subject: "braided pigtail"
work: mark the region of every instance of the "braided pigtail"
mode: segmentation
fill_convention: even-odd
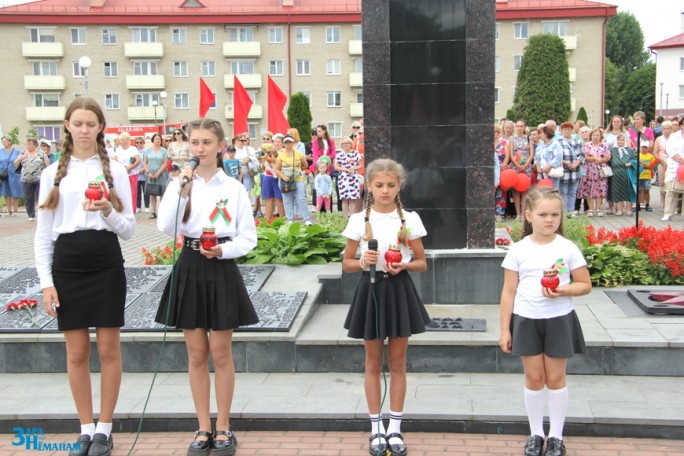
[[[111,174],[110,164],[110,160],[105,148],[104,137],[103,132],[100,132],[97,137],[97,151],[102,165],[104,178],[109,190],[110,199],[113,209],[119,212],[123,212],[123,204],[121,199],[115,189],[113,182],[113,178]]]
[[[190,189],[188,193],[188,200],[185,209],[182,221],[183,223],[187,223],[188,220],[190,215],[191,209],[191,195],[192,189]]]
[[[65,138],[62,143],[62,153],[59,160],[56,174],[53,186],[43,204],[39,206],[40,210],[48,209],[49,210],[54,210],[57,208],[59,201],[59,186],[61,181],[67,174],[67,170],[73,150],[73,143],[71,135],[67,130],[66,133]]]
[[[400,199],[399,194],[397,194],[395,198],[395,203],[397,210],[399,216],[401,221],[401,227],[400,231],[398,235],[398,242],[403,245],[408,245],[409,239],[409,233],[406,227],[405,218],[403,210],[403,206]]]
[[[373,236],[372,229],[369,219],[372,206],[374,201],[373,197],[372,192],[368,191],[366,197],[366,209],[364,218],[365,222],[365,229],[364,240],[366,241],[370,240]]]

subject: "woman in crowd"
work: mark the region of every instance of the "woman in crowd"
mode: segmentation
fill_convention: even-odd
[[[499,166],[499,173],[507,167],[508,161],[508,156],[506,152],[505,142],[501,138],[501,127],[494,125],[494,153],[498,160]],[[500,186],[496,188],[495,199],[495,212],[497,221],[503,221],[506,209],[506,192]]]
[[[616,114],[611,120],[611,122],[604,136],[604,141],[611,149],[617,145],[617,136],[620,134],[627,134],[627,131],[624,127],[622,117]],[[634,147],[628,134],[626,138],[625,147],[635,148]]]
[[[515,125],[513,121],[511,120],[507,120],[503,123],[502,130],[502,134],[501,136],[503,141],[507,144],[510,139],[510,138],[514,133]]]
[[[660,184],[660,188],[661,202],[664,207],[666,191],[666,187],[664,184],[665,174],[667,166],[667,161],[668,157],[666,147],[667,142],[672,132],[672,121],[664,121],[661,126],[662,135],[657,138],[653,149],[653,155],[661,161],[657,168],[658,176],[658,181]]]
[[[588,199],[589,209],[586,213],[587,216],[593,217],[595,211],[597,216],[602,217],[603,213],[601,209],[603,203],[603,199],[606,198],[608,189],[608,181],[606,177],[601,176],[600,169],[611,161],[611,157],[610,150],[606,144],[602,142],[602,132],[598,129],[593,129],[590,134],[591,142],[584,145],[584,151],[586,175],[581,179],[577,194],[578,198]]]
[[[531,151],[529,140],[525,133],[526,125],[524,120],[518,120],[515,125],[515,134],[510,137],[506,147],[506,151],[508,158],[508,166],[518,173],[523,173],[531,178],[533,155]],[[527,192],[522,193],[512,188],[511,190],[514,202],[517,220],[522,222],[524,210],[524,204],[521,204],[521,197],[523,201]]]
[[[149,194],[151,209],[151,219],[157,218],[157,196],[160,201],[167,185],[168,177],[168,155],[167,150],[162,145],[162,139],[160,135],[156,133],[152,136],[152,146],[144,152],[145,157],[143,167],[146,179],[147,194]]]
[[[632,204],[636,202],[636,195],[635,190],[629,175],[630,173],[629,168],[633,168],[633,177],[636,178],[636,170],[633,166],[637,159],[637,153],[633,148],[627,147],[626,143],[628,136],[626,132],[617,135],[616,144],[610,151],[611,155],[610,163],[613,173],[613,175],[609,181],[609,199],[614,205],[615,215],[619,216],[623,215],[623,204],[628,216],[632,216]]]
[[[330,138],[326,125],[321,124],[316,127],[316,137],[312,139],[312,163],[309,167],[310,173],[316,175],[316,164],[321,156],[327,156],[331,160],[331,164],[335,162],[336,150],[334,139]],[[329,166],[329,172],[335,182],[334,186],[338,203],[338,211],[341,211],[341,202],[339,194],[339,189],[336,183],[338,173],[334,171],[333,166]],[[315,203],[315,194],[314,196],[314,205]]]
[[[21,166],[21,182],[26,210],[29,221],[35,221],[35,198],[39,193],[41,172],[50,165],[49,160],[42,152],[38,150],[38,141],[33,138],[28,138],[26,145],[26,151],[17,157],[14,161],[15,168]]]
[[[360,212],[362,208],[361,193],[361,185],[359,171],[364,166],[362,157],[358,152],[352,149],[353,142],[349,137],[344,137],[341,142],[342,151],[336,155],[334,167],[339,174],[337,182],[342,203],[343,213],[348,217],[355,213]]]
[[[189,161],[191,157],[187,136],[181,128],[174,130],[173,136],[174,141],[167,146],[167,152],[168,158],[171,162],[172,174],[175,175],[181,170],[182,170]]]
[[[134,139],[134,143],[139,155],[141,158],[141,162],[137,170],[138,174],[136,207],[137,211],[143,211],[149,213],[149,195],[145,194],[145,187],[146,175],[143,168],[145,157],[145,137],[138,137]]]
[[[636,149],[637,141],[637,134],[641,134],[641,140],[648,140],[652,146],[655,138],[652,129],[647,127],[644,125],[645,119],[645,115],[642,111],[638,111],[633,114],[633,125],[628,130],[629,135],[632,143]]]
[[[543,125],[540,130],[540,143],[536,152],[539,159],[539,169],[543,176],[550,179],[557,190],[560,188],[560,180],[561,176],[554,176],[550,175],[552,169],[562,168],[563,150],[559,141],[553,141],[555,133],[555,128],[549,125]]]
[[[0,196],[5,197],[5,207],[10,217],[17,215],[19,207],[19,198],[21,198],[23,192],[20,177],[20,175],[15,172],[16,168],[14,162],[21,153],[19,149],[13,146],[10,136],[2,136],[2,143],[3,147],[0,150]]]
[[[54,155],[49,141],[45,139],[41,139],[40,141],[39,139],[39,148],[45,157],[47,157],[50,164],[54,162]]]
[[[119,136],[121,143],[115,153],[115,160],[124,165],[129,175],[129,181],[131,189],[133,213],[136,213],[138,178],[138,167],[142,161],[137,148],[131,146],[130,140],[130,136],[128,132],[124,132]]]
[[[278,155],[283,148],[282,140],[282,136],[280,134],[272,136],[272,142],[262,144],[262,149],[266,154],[263,161],[262,192],[262,196],[265,201],[265,218],[270,221],[274,215],[274,209],[282,218],[285,214],[282,195],[279,188],[279,183],[275,169],[275,165]]]
[[[573,138],[573,126],[571,122],[566,122],[561,125],[561,132],[562,136],[559,140],[563,151],[563,162],[564,171],[560,185],[561,194],[568,217],[575,217],[574,208],[577,190],[580,178],[580,173],[581,165],[584,159],[583,149],[583,145],[581,141]]]
[[[678,178],[677,173],[677,169],[684,164],[684,117],[678,120],[677,130],[671,133],[666,146],[668,157],[667,167],[665,177],[666,196],[665,201],[663,221],[670,221],[672,216],[677,213],[677,209],[678,199],[681,193],[675,191],[675,182]]]
[[[278,155],[275,165],[275,170],[277,177],[285,183],[294,184],[294,188],[290,191],[282,193],[285,214],[288,221],[293,221],[296,214],[300,215],[305,224],[310,225],[308,206],[306,202],[305,186],[303,180],[303,171],[307,166],[307,162],[303,155],[298,151],[294,149],[294,138],[287,134],[283,139],[284,149]]]

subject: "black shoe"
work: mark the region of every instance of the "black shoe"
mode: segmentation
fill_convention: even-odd
[[[386,436],[388,442],[389,454],[392,456],[407,456],[407,448],[404,443],[402,435],[398,433],[393,433]],[[395,444],[390,444],[389,441],[392,438],[397,438],[401,440],[401,443]]]
[[[547,446],[545,451],[544,456],[566,456],[566,449],[562,440],[554,437],[552,437],[547,440]]]
[[[218,456],[233,456],[236,452],[237,447],[238,443],[236,438],[234,434],[230,430],[226,431],[220,431],[216,430],[214,434],[213,442],[212,446],[213,450],[213,455]],[[226,440],[215,438],[220,435],[228,436]]]
[[[195,440],[192,442],[188,448],[187,453],[188,456],[206,456],[210,453],[212,446],[212,433],[204,431],[196,431],[194,435]],[[204,436],[208,438],[205,440],[197,440],[197,436]]]
[[[524,456],[542,456],[543,453],[544,441],[543,437],[536,435],[534,435],[529,437],[526,444],[524,448]]]
[[[651,212],[654,210],[648,205],[646,205],[645,211],[647,212]]]
[[[81,434],[74,445],[74,449],[69,452],[69,456],[87,456],[91,442],[91,437],[87,434]]]
[[[96,433],[93,437],[87,454],[89,456],[110,456],[113,449],[113,438],[111,434],[108,437],[104,434],[100,433]]]
[[[375,456],[379,455],[384,456],[387,451],[387,440],[384,434],[374,434],[370,436],[369,455]],[[372,440],[378,439],[378,442],[374,444]]]

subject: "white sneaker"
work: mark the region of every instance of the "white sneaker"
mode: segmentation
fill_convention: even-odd
[[[661,221],[670,221],[671,219],[671,217],[666,215],[667,216],[663,216],[661,219]]]
[[[30,222],[32,222],[36,219],[34,218],[28,218],[29,223]]]
[[[150,209],[149,208],[145,208],[144,212],[146,213],[150,213]]]
[[[308,220],[303,223],[307,226],[311,226],[312,224],[312,222]]]

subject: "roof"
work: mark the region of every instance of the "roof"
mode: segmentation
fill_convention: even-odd
[[[651,49],[656,49],[671,48],[684,47],[684,33],[671,37],[659,42],[648,47]]]
[[[580,0],[497,0],[496,5],[496,18],[500,20],[503,19],[521,19],[525,18],[534,19],[577,17],[609,17],[617,14],[617,6],[611,4],[594,1]]]

